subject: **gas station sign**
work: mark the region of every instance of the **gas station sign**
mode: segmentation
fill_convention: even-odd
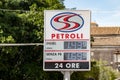
[[[44,57],[43,64],[43,69],[46,71],[86,71],[90,70],[90,11],[86,10],[45,10],[44,13],[44,52],[43,59]]]

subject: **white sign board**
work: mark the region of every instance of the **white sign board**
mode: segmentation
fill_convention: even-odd
[[[45,10],[44,13],[44,52],[43,69],[46,71],[85,71],[90,70],[90,11],[86,10],[79,10],[81,11],[75,10]]]

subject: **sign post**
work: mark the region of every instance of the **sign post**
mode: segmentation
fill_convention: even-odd
[[[64,80],[70,80],[70,75],[74,72],[68,71],[63,71],[61,72],[64,76]]]
[[[65,71],[64,76],[64,80],[70,80],[70,72],[69,71]]]
[[[90,11],[86,10],[49,10],[45,10],[44,13],[44,52],[43,69],[46,71],[63,71],[64,73],[64,79],[66,80],[70,80],[70,71],[89,71],[90,69]]]

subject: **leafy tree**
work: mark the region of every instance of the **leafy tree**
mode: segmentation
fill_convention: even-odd
[[[62,9],[64,8],[63,4],[60,4],[58,0],[17,0],[1,0],[0,3],[0,8],[2,8],[0,11],[0,43],[31,43],[36,42],[40,43],[43,42],[43,22],[44,24],[43,17],[43,11],[47,9]],[[24,46],[14,47],[16,46],[10,47],[4,47],[0,46],[0,79],[5,80],[50,80],[51,77],[53,77],[53,80],[61,80],[61,79],[58,75],[62,73],[58,72],[44,72],[43,69],[43,46],[39,46],[38,45],[34,46]]]
[[[110,66],[106,66],[107,63],[106,63],[102,61],[93,61],[91,64],[91,70],[90,71],[78,72],[74,72],[76,73],[72,74],[71,79],[74,80],[87,80],[88,78],[92,78],[96,80],[113,80],[117,77],[116,76],[115,72],[116,74],[115,70],[113,70]]]

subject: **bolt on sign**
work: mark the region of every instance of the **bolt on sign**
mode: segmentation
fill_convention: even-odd
[[[88,10],[45,10],[44,13],[44,52],[43,69],[46,71],[86,71],[90,70],[90,11]]]

